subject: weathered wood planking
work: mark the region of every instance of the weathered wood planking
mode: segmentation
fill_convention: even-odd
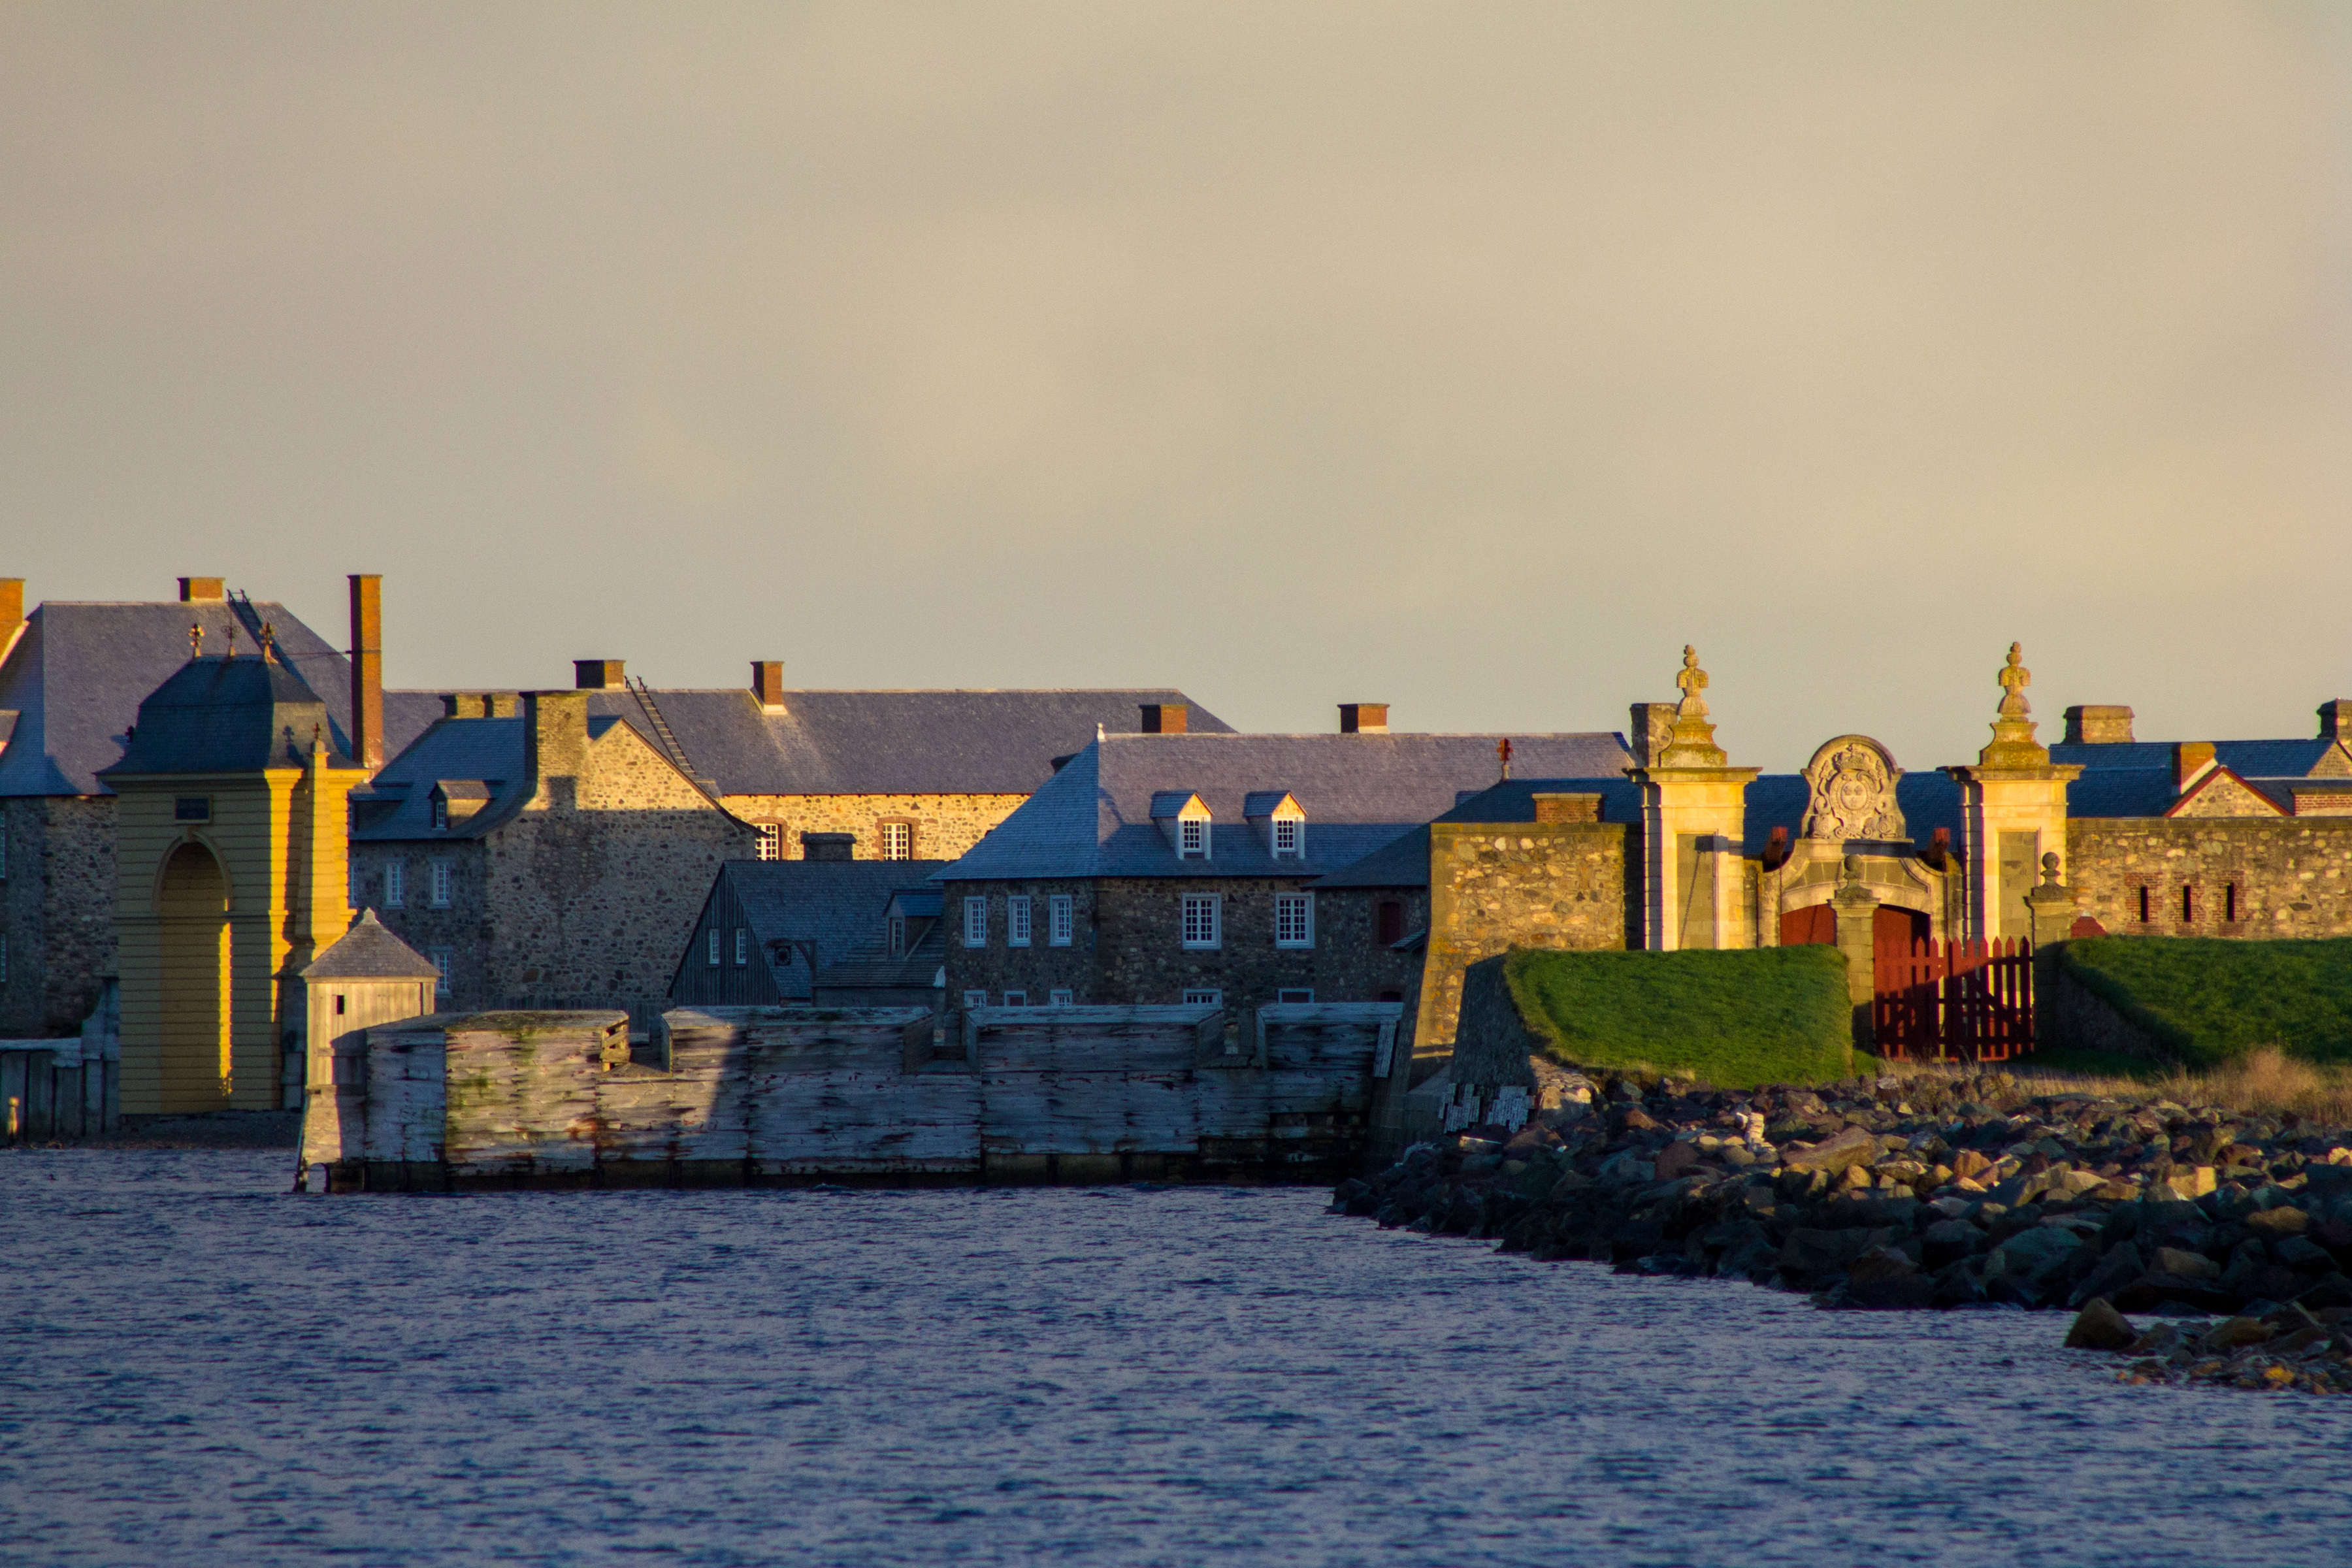
[[[745,1020],[746,1069],[751,1086],[753,1174],[977,1175],[980,1168],[978,1081],[969,1071],[930,1070],[929,1060],[934,1017],[929,1009],[757,1009]]]
[[[599,1083],[604,1075],[605,1047],[617,1031],[625,1043],[626,1014],[616,1012],[533,1012],[472,1015],[445,1020],[446,1159],[451,1167],[471,1173],[528,1175],[586,1174],[593,1170],[597,1157]],[[379,1061],[373,1040],[380,1034],[432,1033],[393,1025],[371,1029],[369,1120],[372,1150],[377,1123],[375,1078]]]
[[[1195,1066],[1207,1052],[1223,1052],[1222,1008],[1181,1007],[1008,1007],[967,1009],[965,1027],[980,1078],[982,1152],[984,1166],[1010,1168],[1046,1157],[1089,1156],[1112,1161],[1139,1154],[1198,1156],[1202,1131]]]
[[[0,1041],[0,1136],[24,1143],[93,1137],[111,1127],[106,1109],[115,1065],[100,1057],[86,1053],[83,1041],[70,1037],[57,1041]]]
[[[1257,1033],[1266,1073],[1268,1160],[1277,1164],[1328,1165],[1360,1150],[1368,1132],[1374,1063],[1383,1026],[1393,1028],[1402,1015],[1401,1004],[1274,1005],[1258,1010]]]

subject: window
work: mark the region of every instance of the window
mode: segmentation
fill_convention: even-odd
[[[1272,852],[1275,858],[1303,858],[1303,820],[1296,817],[1276,817],[1272,822]]]
[[[721,964],[721,931],[714,922],[708,934],[708,966],[718,967]]]
[[[345,1015],[347,999],[344,994],[336,994],[333,998],[334,1007],[334,1014],[339,1016]]]
[[[1399,900],[1383,900],[1378,905],[1376,916],[1376,942],[1382,946],[1392,946],[1404,937],[1404,905]]]
[[[436,969],[436,1000],[449,994],[452,963],[452,950],[445,945],[430,948],[427,954]]]
[[[1280,948],[1311,948],[1313,944],[1313,910],[1312,894],[1303,893],[1277,893],[1275,900],[1275,944]]]
[[[905,916],[890,916],[887,922],[887,951],[890,957],[904,957],[907,952],[906,931],[907,921]]]
[[[1069,988],[1057,988],[1049,991],[1048,1005],[1052,1006],[1066,1007],[1074,1005],[1074,992]]]
[[[1396,988],[1386,988],[1379,992],[1377,1000],[1383,1003],[1402,1003],[1403,996],[1402,990]]]
[[[1003,994],[1003,1005],[1010,1007],[1014,1006],[1024,1006],[1028,1004],[1025,990],[1009,990]]]
[[[1276,993],[1276,1000],[1278,1004],[1292,1005],[1313,1004],[1314,994],[1311,988],[1279,988]]]
[[[1074,933],[1074,906],[1072,897],[1066,895],[1055,895],[1048,898],[1049,946],[1068,946],[1072,944]]]
[[[1032,899],[1025,895],[1014,895],[1007,897],[1007,946],[1024,947],[1031,945],[1032,925]]]
[[[1209,858],[1209,823],[1205,818],[1189,817],[1179,821],[1179,842],[1180,858],[1200,858],[1204,859]]]
[[[736,966],[745,966],[748,963],[749,950],[748,931],[744,929],[737,929],[734,933],[733,952],[733,962]]]
[[[436,831],[446,831],[449,825],[449,816],[446,798],[436,793],[431,799],[431,825]]]
[[[2196,890],[2192,885],[2183,885],[2180,891],[2180,919],[2183,923],[2193,923],[2196,917]]]
[[[387,908],[403,908],[404,901],[404,862],[395,859],[385,862],[383,873],[384,901]]]
[[[212,819],[212,803],[208,796],[183,796],[175,798],[174,821],[182,823],[209,823]]]
[[[2238,892],[2235,882],[2225,884],[2223,921],[2233,922],[2239,919],[2238,909]]]
[[[1213,988],[1187,988],[1181,992],[1181,1005],[1223,1006],[1223,991]]]
[[[2152,913],[2150,889],[2143,885],[2137,890],[2138,921],[2143,924],[2150,922]]]
[[[758,840],[755,857],[761,861],[775,861],[782,858],[782,825],[774,822],[757,824]]]
[[[6,840],[5,830],[0,830],[0,880],[5,880],[6,877]]]
[[[1187,949],[1217,949],[1221,944],[1220,895],[1181,895],[1181,945]]]
[[[988,993],[983,990],[967,990],[962,994],[963,1005],[966,1008],[984,1006],[988,1005]]]
[[[902,820],[885,820],[879,824],[880,859],[902,861],[914,858],[914,827],[912,823]]]
[[[963,944],[968,948],[986,947],[988,937],[988,899],[984,896],[966,897],[963,901]]]
[[[446,859],[436,859],[430,863],[430,905],[435,908],[447,908],[451,905],[454,881],[454,863]]]

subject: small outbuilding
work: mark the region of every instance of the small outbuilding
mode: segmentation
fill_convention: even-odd
[[[340,1160],[345,1126],[354,1128],[364,1087],[364,1031],[371,1026],[433,1014],[440,973],[436,965],[381,924],[370,909],[300,973],[307,991],[307,1063],[301,1160],[305,1166]]]

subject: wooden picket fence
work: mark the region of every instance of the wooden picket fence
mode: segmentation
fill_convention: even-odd
[[[1875,948],[1873,1022],[1876,1053],[1890,1058],[1995,1062],[2032,1049],[2035,1030],[2031,942],[2021,938],[1937,942],[1923,940],[1882,942]]]

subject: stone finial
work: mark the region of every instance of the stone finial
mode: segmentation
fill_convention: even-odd
[[[2060,886],[2061,859],[2057,853],[2053,851],[2045,853],[2041,859],[2042,887],[2054,888]]]
[[[205,632],[201,623],[192,623],[188,633],[191,650],[191,659],[202,658],[201,653]]]
[[[258,639],[260,655],[265,659],[268,658],[275,650],[276,637],[273,623],[266,621],[262,624]]]
[[[1997,679],[2004,692],[1992,727],[1993,740],[1979,753],[1980,764],[1988,766],[2040,765],[2049,763],[2049,752],[2035,738],[2036,725],[2024,690],[2031,681],[2031,671],[2021,664],[2021,644],[2012,642]]]
[[[225,658],[236,658],[236,624],[232,622],[224,627],[225,647]]]
[[[1677,706],[1669,742],[1655,759],[1655,765],[1664,767],[1722,767],[1727,764],[1727,755],[1714,742],[1714,728],[1703,693],[1710,681],[1706,672],[1700,668],[1694,646],[1686,645],[1683,654],[1683,667],[1675,679],[1683,695]]]

